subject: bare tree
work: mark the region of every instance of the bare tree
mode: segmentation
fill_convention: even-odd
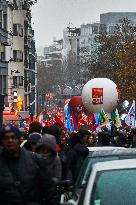
[[[56,59],[57,60],[52,60],[50,64],[47,65],[46,63],[42,62],[38,62],[37,66],[38,70],[37,69],[38,86],[38,92],[41,93],[47,93],[49,90],[53,92],[57,86],[58,84],[59,86],[62,82],[62,63],[61,61]]]
[[[63,69],[62,73],[64,81],[62,82],[65,84],[72,85],[74,82],[74,84],[78,83],[80,79],[79,76],[79,67],[77,57],[75,53],[71,51],[70,50],[67,56],[67,57],[63,63]]]
[[[96,53],[96,57],[91,59],[89,63],[90,63],[90,75],[94,77],[106,77],[111,79],[115,82],[116,82],[120,90],[122,98],[125,99],[130,99],[135,98],[135,94],[134,90],[136,90],[134,85],[136,81],[135,77],[136,65],[136,60],[135,62],[136,56],[135,57],[136,53],[135,47],[136,49],[135,33],[136,29],[134,25],[126,18],[125,18],[121,20],[120,19],[119,24],[118,24],[114,27],[112,33],[103,32],[99,34],[96,38],[96,42],[99,44],[98,49]]]

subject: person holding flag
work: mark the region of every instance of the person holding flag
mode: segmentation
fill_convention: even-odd
[[[108,117],[105,112],[103,108],[102,108],[100,113],[99,120],[99,126],[102,127],[110,124]]]
[[[128,113],[128,114],[125,119],[125,123],[132,128],[135,128],[135,122],[136,114],[135,105],[135,101],[133,101],[132,105]]]
[[[118,111],[117,108],[115,112],[112,116],[112,124],[117,127],[120,127],[121,125],[121,120],[120,120]]]

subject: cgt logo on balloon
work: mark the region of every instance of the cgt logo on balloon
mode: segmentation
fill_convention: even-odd
[[[92,104],[95,105],[103,104],[103,88],[92,88]]]

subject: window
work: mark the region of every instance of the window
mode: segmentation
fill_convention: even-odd
[[[23,26],[20,24],[14,24],[13,27],[13,32],[14,36],[18,36],[23,37]]]
[[[109,26],[109,34],[113,34],[115,30],[115,26]]]
[[[0,94],[2,94],[2,75],[0,75]]]
[[[4,62],[5,60],[5,48],[3,53],[2,51],[1,54],[1,61]]]
[[[23,27],[21,25],[19,32],[19,36],[22,37],[23,37]]]
[[[13,27],[13,32],[14,36],[17,36],[18,35],[17,24],[14,24]]]
[[[136,169],[125,169],[123,170],[113,170],[102,172],[98,172],[97,177],[96,175],[96,180],[94,184],[94,189],[93,189],[91,205],[99,204],[110,205],[122,205],[127,204],[132,205],[136,204],[136,199],[135,195],[136,185],[135,181],[136,179]]]
[[[6,87],[7,81],[7,76],[5,75],[3,75],[3,94],[7,93],[7,85]]]
[[[94,34],[98,34],[99,32],[98,26],[94,25],[93,28],[93,32]]]
[[[7,14],[3,14],[3,27],[6,31],[7,29]]]
[[[13,84],[15,88],[20,87],[18,86],[23,86],[23,76],[13,76]]]
[[[87,182],[91,172],[92,168],[93,165],[98,162],[109,161],[114,160],[118,160],[118,157],[116,156],[107,156],[103,157],[96,157],[96,158],[94,157],[90,159],[89,157],[87,162],[86,162],[87,164],[85,166],[85,170],[84,170],[82,175],[78,181],[78,182],[80,185],[80,187],[83,187]]]
[[[19,86],[23,86],[23,76],[18,76]]]
[[[16,89],[17,86],[17,76],[13,76],[13,84]]]
[[[7,14],[5,13],[1,10],[0,11],[0,28],[2,28],[6,30],[7,30]]]
[[[0,94],[6,94],[7,92],[7,76],[5,75],[0,75]]]
[[[23,62],[23,51],[15,50],[13,52],[13,58],[15,62]]]
[[[4,11],[0,10],[0,28],[3,28],[3,12]]]
[[[5,46],[1,44],[0,45],[0,61],[5,61]]]

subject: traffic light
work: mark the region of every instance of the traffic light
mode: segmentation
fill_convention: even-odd
[[[17,105],[18,111],[21,111],[23,105],[23,101],[21,97],[19,96],[17,99]]]

